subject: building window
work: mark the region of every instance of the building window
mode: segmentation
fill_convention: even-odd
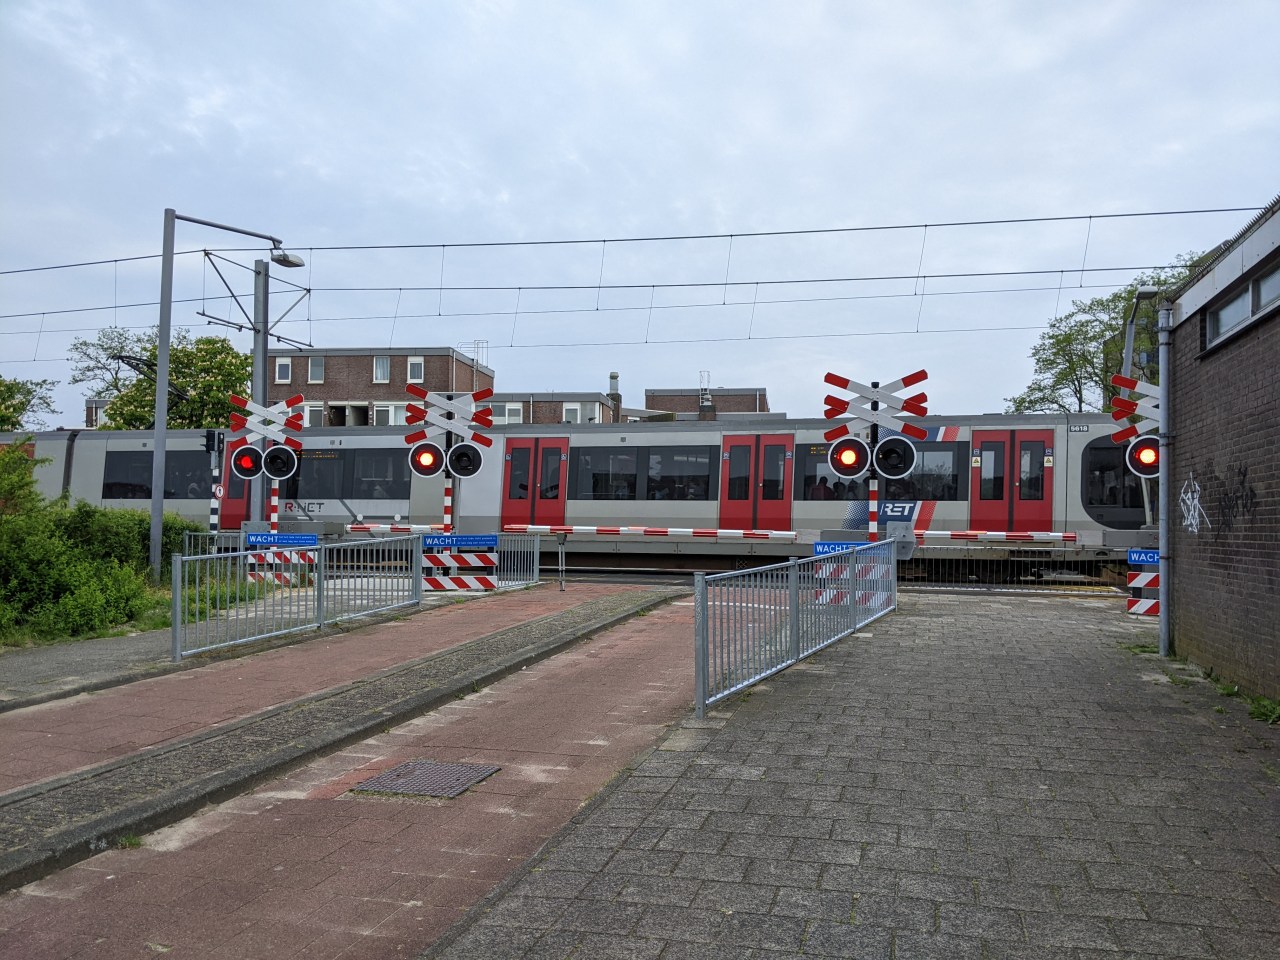
[[[1216,341],[1244,323],[1250,316],[1250,291],[1246,289],[1241,291],[1229,301],[1209,314],[1209,343]]]
[[[493,415],[493,421],[495,425],[504,424],[518,424],[523,423],[523,405],[516,403],[505,404],[501,403],[492,405]]]
[[[326,425],[324,421],[324,404],[305,404],[304,409],[305,423],[308,428],[313,428],[322,427]]]
[[[308,383],[324,383],[324,356],[312,356],[308,358]]]
[[[1280,299],[1280,267],[1257,279],[1254,283],[1255,294],[1254,301],[1254,313],[1260,313]]]
[[[291,365],[291,357],[278,357],[275,361],[275,382],[279,384],[286,384],[291,382],[292,376]]]
[[[425,378],[425,364],[424,357],[419,356],[407,358],[407,382],[416,383],[422,383]]]
[[[378,426],[401,425],[405,424],[405,416],[406,410],[404,405],[396,404],[374,404],[374,425]]]
[[[373,359],[373,382],[378,383],[389,383],[390,379],[390,356],[375,356]]]
[[[565,403],[563,406],[563,414],[562,421],[568,423],[577,423],[581,422],[581,405],[577,403]]]

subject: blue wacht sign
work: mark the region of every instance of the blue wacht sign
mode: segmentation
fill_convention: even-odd
[[[245,546],[254,547],[318,547],[318,534],[245,533]]]
[[[827,542],[819,541],[814,543],[814,556],[824,556],[856,548],[861,546],[868,545],[864,542]]]
[[[423,535],[423,549],[498,549],[498,534],[487,534],[485,535]]]
[[[1132,548],[1128,550],[1128,565],[1136,565],[1159,564],[1159,549],[1140,549]]]

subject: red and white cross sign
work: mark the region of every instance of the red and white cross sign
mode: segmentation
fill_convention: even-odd
[[[908,398],[895,397],[896,392],[924,381],[928,376],[926,370],[919,370],[896,381],[875,388],[829,372],[824,379],[826,383],[854,394],[852,402],[830,395],[825,398],[827,419],[833,419],[847,414],[918,440],[927,440],[927,431],[896,418],[904,415],[927,416],[927,394],[920,393]],[[829,443],[851,433],[849,425],[840,425],[826,432],[823,436]],[[878,402],[882,410],[871,410],[867,403]]]
[[[1111,401],[1113,419],[1119,422],[1127,420],[1131,416],[1142,417],[1135,423],[1128,424],[1110,436],[1116,444],[1124,444],[1139,435],[1159,428],[1159,403],[1150,399],[1140,400],[1131,399],[1126,396],[1117,396]],[[1111,384],[1126,392],[1133,391],[1148,398],[1159,396],[1159,387],[1118,373],[1111,377]]]
[[[406,423],[410,425],[425,424],[424,428],[405,436],[405,443],[412,444],[449,432],[468,435],[469,441],[485,447],[492,447],[493,440],[481,431],[493,427],[492,410],[488,406],[477,409],[476,405],[491,397],[494,392],[490,387],[468,394],[458,395],[451,399],[448,394],[428,391],[414,384],[406,384],[406,391],[424,402],[425,406],[409,403],[406,409]],[[449,419],[448,414],[453,414],[453,419]]]
[[[248,412],[251,416],[233,412],[230,418],[231,431],[248,430],[244,436],[233,439],[227,445],[227,450],[234,450],[265,437],[292,448],[296,451],[303,449],[303,443],[299,438],[287,435],[285,431],[299,432],[303,426],[303,416],[301,412],[289,413],[290,409],[302,405],[304,396],[299,394],[266,408],[242,397],[233,394],[228,398],[232,404]]]

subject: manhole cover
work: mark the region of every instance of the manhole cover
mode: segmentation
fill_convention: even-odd
[[[353,790],[357,792],[377,792],[448,798],[458,796],[471,786],[499,771],[501,767],[463,763],[444,763],[427,760],[408,761],[363,782]]]

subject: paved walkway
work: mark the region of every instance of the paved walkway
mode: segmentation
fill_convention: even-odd
[[[1153,642],[1151,625],[1125,619],[1116,600],[902,595],[902,610],[695,722],[689,710],[692,608],[683,600],[638,617],[422,717],[394,726],[142,839],[141,848],[108,851],[0,897],[0,957],[413,957],[702,957],[1064,958],[1273,957],[1280,951],[1280,731],[1247,719],[1239,701],[1222,698],[1194,673],[1122,646]],[[420,757],[498,765],[502,770],[454,800],[418,800],[351,792],[366,777]]]
[[[1240,701],[1223,698],[1195,672],[1124,648],[1155,641],[1151,626],[1127,621],[1115,601],[902,595],[902,610],[697,722],[687,718],[650,757],[549,844],[545,852],[430,955],[456,960],[511,957],[770,958],[794,957],[1105,960],[1168,957],[1273,958],[1280,955],[1280,730],[1251,721]]]

